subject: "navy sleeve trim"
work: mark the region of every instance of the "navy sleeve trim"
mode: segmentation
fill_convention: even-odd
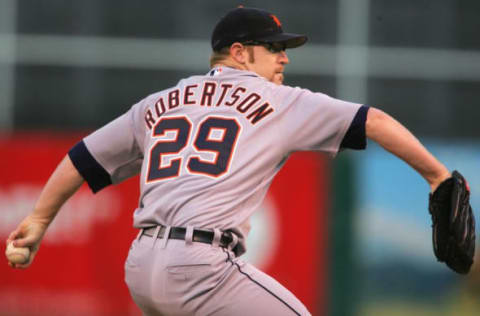
[[[340,146],[341,150],[346,148],[360,150],[365,149],[367,145],[366,133],[365,128],[366,123],[367,115],[369,108],[368,106],[362,105],[357,112],[349,128],[344,137]]]
[[[82,140],[75,145],[69,152],[68,154],[73,164],[78,171],[84,179],[88,184],[94,194],[112,183],[110,176],[106,170],[98,163],[88,150],[85,144]]]

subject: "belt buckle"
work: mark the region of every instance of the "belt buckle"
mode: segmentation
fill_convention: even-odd
[[[228,248],[228,247],[233,241],[234,240],[232,232],[228,231],[224,231],[223,233],[222,231],[222,235],[220,239],[220,246],[225,247],[223,248]]]

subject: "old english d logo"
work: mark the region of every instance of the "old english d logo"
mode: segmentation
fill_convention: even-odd
[[[272,14],[270,15],[274,21],[277,25],[279,27],[281,27],[281,23],[280,20],[274,15]]]

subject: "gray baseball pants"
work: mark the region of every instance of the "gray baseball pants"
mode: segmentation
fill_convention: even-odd
[[[135,302],[147,316],[160,315],[172,316],[189,315],[205,316],[210,315],[223,316],[310,315],[305,306],[289,291],[275,280],[248,263],[236,258],[232,251],[218,246],[187,240],[161,239],[140,235],[132,243],[125,265],[125,279],[132,297]]]

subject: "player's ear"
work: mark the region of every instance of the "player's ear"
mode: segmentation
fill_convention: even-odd
[[[233,43],[230,47],[230,54],[233,59],[237,62],[241,64],[245,64],[248,59],[248,53],[245,47],[245,46],[240,43],[236,42],[237,43]]]

